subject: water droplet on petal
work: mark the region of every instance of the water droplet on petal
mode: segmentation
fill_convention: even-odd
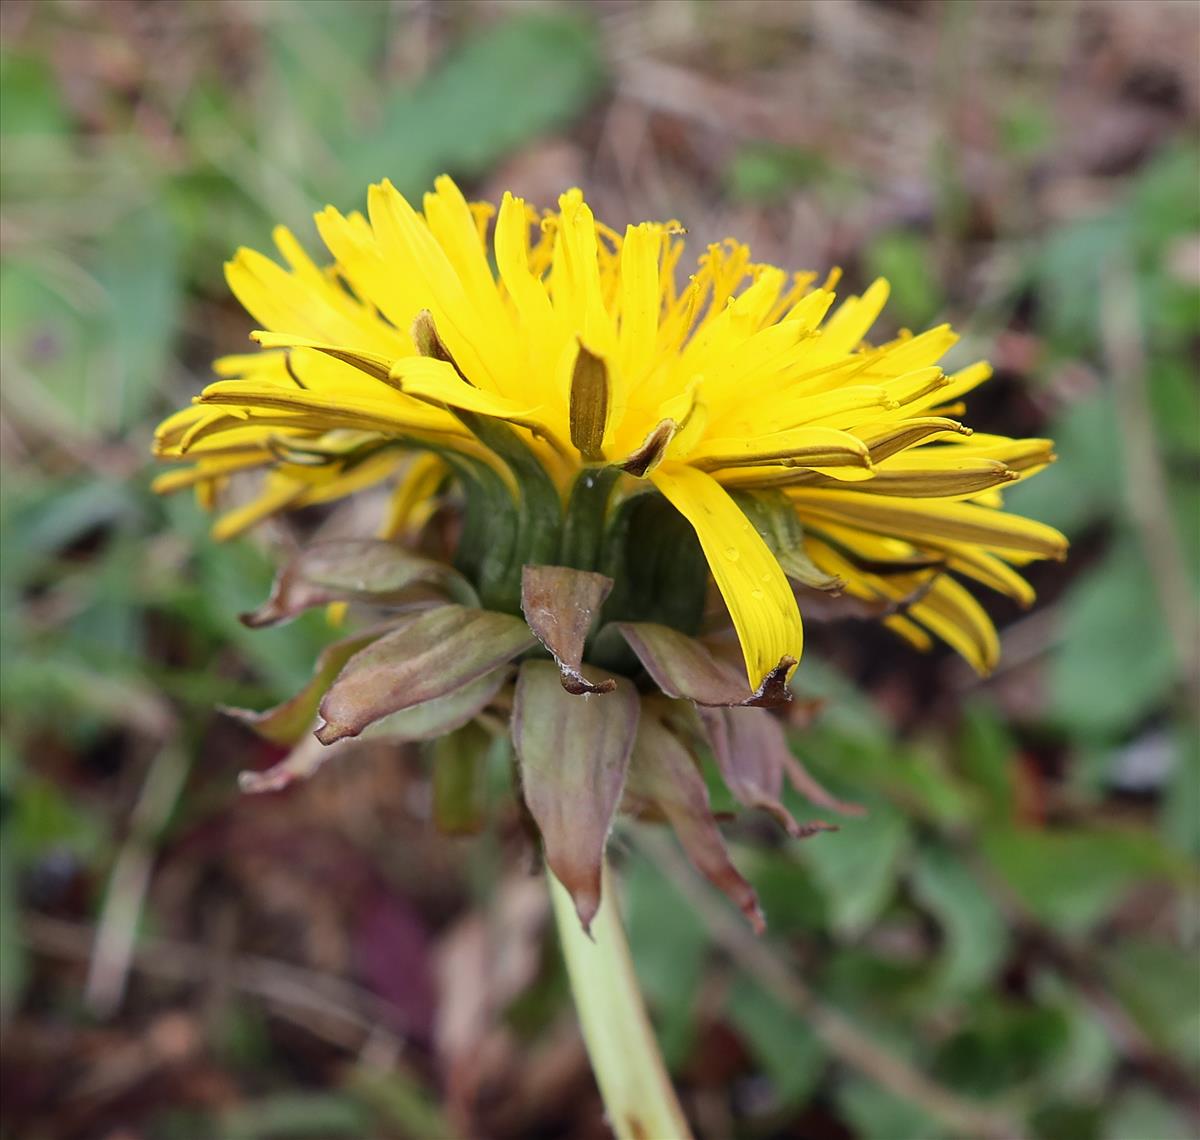
[[[740,553],[737,547],[733,546],[729,546],[725,548],[724,553],[727,559],[732,562],[736,562],[740,558]]]

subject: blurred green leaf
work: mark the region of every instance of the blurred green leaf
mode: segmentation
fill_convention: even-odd
[[[48,268],[10,259],[0,269],[0,349],[3,353],[6,397],[25,419],[70,437],[90,433],[90,426],[103,414],[99,405],[103,397],[96,384],[96,363],[92,356],[94,318],[103,297],[96,283],[89,279],[63,283]]]
[[[11,824],[7,818],[11,810],[8,789],[0,791],[0,1025],[7,1026],[19,1003],[28,975],[27,954],[20,935],[18,871],[20,864],[15,850]],[[0,741],[0,748],[7,750],[7,745]]]
[[[1150,375],[1149,394],[1163,453],[1168,460],[1173,454],[1194,459],[1200,456],[1200,389],[1197,385],[1194,370],[1185,355],[1162,360]]]
[[[93,377],[93,384],[103,382],[103,390],[97,393],[96,426],[116,431],[128,429],[143,419],[163,381],[178,322],[180,299],[174,224],[157,204],[134,211],[111,228],[102,240],[97,259],[97,278],[106,293],[106,311],[100,339],[102,358],[108,361],[107,376]]]
[[[902,744],[882,730],[878,736],[869,729],[870,719],[854,715],[861,704],[861,696],[839,709],[832,703],[815,728],[794,738],[794,748],[816,778],[834,794],[851,802],[861,801],[865,789],[888,797],[901,814],[912,815],[946,828],[965,822],[973,812],[970,794],[947,768],[944,758],[929,747]]]
[[[1035,916],[1050,927],[1080,936],[1108,914],[1124,893],[1143,877],[1177,874],[1178,866],[1150,833],[1131,829],[1076,829],[1051,831],[1026,829],[994,831],[983,835],[982,853]]]
[[[5,50],[0,52],[0,133],[7,135],[22,133],[50,133],[66,131],[69,127],[69,120],[62,102],[60,89],[47,58]]]
[[[1099,341],[1099,304],[1101,277],[1108,265],[1127,257],[1131,234],[1130,220],[1122,210],[1088,218],[1049,232],[1037,253],[1037,269],[1040,285],[1041,324],[1051,350],[1062,355],[1088,355]]]
[[[855,1130],[859,1140],[937,1140],[946,1134],[936,1121],[910,1102],[901,1100],[878,1086],[858,1077],[845,1079],[839,1086],[836,1094],[839,1107]]]
[[[91,564],[83,578],[88,587],[86,600],[80,599],[78,612],[70,619],[69,638],[75,651],[84,659],[123,660],[140,663],[143,655],[143,637],[144,603],[139,588],[145,553],[140,536],[120,535],[109,542],[102,555]]]
[[[1186,721],[1176,727],[1173,765],[1169,776],[1162,809],[1161,829],[1165,837],[1179,850],[1194,859],[1200,859],[1200,735],[1194,723]]]
[[[1107,948],[1103,956],[1113,992],[1157,1045],[1193,1067],[1200,1063],[1200,977],[1194,953],[1162,942],[1128,936]]]
[[[1107,1112],[1102,1134],[1103,1140],[1195,1140],[1196,1132],[1185,1116],[1157,1095],[1145,1089],[1134,1089],[1123,1094]]]
[[[789,850],[764,849],[761,843],[737,848],[734,861],[757,892],[772,934],[780,937],[799,931],[824,931],[828,924],[828,907],[823,895],[806,871]],[[812,811],[797,803],[797,811]],[[820,842],[822,836],[815,836],[811,841]]]
[[[299,691],[310,677],[313,662],[323,646],[338,636],[322,612],[312,611],[287,624],[268,629],[250,630],[241,623],[237,615],[254,609],[266,599],[276,570],[275,562],[249,539],[217,544],[207,532],[211,519],[182,497],[167,500],[165,505],[172,527],[185,536],[192,551],[193,590],[179,590],[172,603],[184,620],[205,626],[221,640],[236,647],[246,660],[253,664],[270,687],[272,697],[283,698]]]
[[[935,1075],[968,1095],[983,1098],[998,1095],[1007,1087],[1034,1079],[1064,1051],[1070,1039],[1067,1018],[1058,1010],[1051,1007],[1014,1003],[986,991],[971,1004],[971,1016],[964,1020],[959,1030],[940,1044],[934,1071]]]
[[[725,179],[731,196],[737,199],[760,203],[769,203],[785,198],[796,188],[825,179],[831,173],[826,158],[815,150],[756,141],[745,144],[737,151],[725,173]]]
[[[1039,1003],[1056,1011],[1061,1017],[1065,1031],[1061,1048],[1052,1055],[1037,1075],[1038,1082],[1057,1096],[1090,1099],[1102,1095],[1118,1059],[1118,1052],[1102,1017],[1078,991],[1056,974],[1044,970],[1034,981],[1033,993]]]
[[[7,393],[26,419],[74,436],[91,439],[115,433],[141,420],[165,372],[170,347],[176,331],[179,298],[172,225],[158,208],[146,207],[132,212],[107,231],[87,270],[51,259],[35,265],[10,259],[0,275],[4,301],[0,317],[0,333],[5,351]]]
[[[84,809],[53,782],[27,770],[13,787],[11,817],[5,824],[7,854],[13,855],[18,867],[28,860],[44,856],[49,851],[56,850],[68,852],[85,859],[95,856],[102,851],[107,837],[105,821]]]
[[[631,863],[625,886],[626,924],[636,973],[654,1012],[660,1043],[669,1066],[676,1069],[686,1060],[694,1032],[697,999],[709,940],[699,917],[668,880],[643,858]]]
[[[543,10],[515,14],[495,26],[471,32],[423,82],[411,91],[397,91],[382,102],[379,128],[344,139],[339,149],[344,165],[341,199],[358,204],[367,183],[388,175],[407,196],[420,196],[443,171],[468,179],[484,175],[493,163],[540,135],[568,124],[585,109],[604,83],[605,71],[593,28],[570,12]]]
[[[1100,520],[1108,521],[1123,510],[1124,499],[1122,453],[1112,398],[1105,390],[1071,402],[1048,430],[1048,435],[1054,439],[1058,461],[1034,478],[1018,484],[1006,491],[1006,505],[1014,512],[1030,516],[1064,531],[1069,536],[1077,536],[1087,527]]]
[[[1030,1114],[1032,1135],[1039,1140],[1099,1140],[1099,1128],[1102,1112],[1096,1105],[1067,1102],[1053,1096],[1049,1101],[1038,1104]]]
[[[1174,481],[1168,489],[1171,509],[1178,535],[1182,560],[1185,564],[1185,571],[1190,571],[1193,585],[1193,606],[1200,606],[1200,480],[1190,482],[1181,478]]]
[[[281,1093],[225,1109],[220,1120],[221,1140],[278,1140],[306,1138],[313,1140],[332,1140],[336,1137],[362,1137],[369,1132],[370,1116],[363,1106],[348,1096],[338,1093],[307,1094],[297,1093]]]
[[[827,957],[815,983],[822,996],[849,1014],[883,1046],[907,1060],[918,1063],[922,1042],[910,1033],[913,1020],[925,1017],[930,1008],[927,971],[923,957],[914,954],[892,952],[889,945],[892,941],[905,947],[921,945],[922,933],[914,917],[890,913],[887,922],[874,928],[878,941],[863,940],[859,945],[843,947]]]
[[[1034,256],[1035,275],[1041,287],[1040,308],[1041,323],[1051,349],[1058,354],[1084,356],[1095,353],[1101,341],[1099,325],[1103,278],[1113,264],[1132,264],[1135,268],[1139,306],[1144,324],[1156,325],[1167,292],[1195,298],[1194,288],[1180,292],[1165,282],[1163,256],[1171,243],[1200,229],[1200,202],[1194,190],[1200,174],[1200,154],[1194,146],[1184,146],[1162,152],[1139,173],[1126,200],[1104,214],[1087,217],[1050,231]],[[1194,299],[1190,304],[1192,322],[1196,321]]]
[[[894,317],[907,327],[919,330],[929,324],[943,306],[944,300],[928,239],[907,230],[892,230],[882,234],[871,243],[866,252],[866,265],[871,276],[887,278],[891,286],[889,305]]]
[[[866,818],[843,820],[839,832],[818,837],[800,846],[801,856],[827,900],[833,927],[841,937],[851,939],[861,934],[889,901],[895,880],[909,846],[909,828],[903,816],[882,803],[869,805]]]
[[[750,976],[743,974],[737,978],[729,992],[727,1004],[730,1019],[743,1035],[755,1057],[769,1076],[781,1106],[803,1104],[815,1089],[825,1064],[825,1049],[802,1017],[781,1004],[778,998],[766,991]]]
[[[47,572],[49,562],[67,547],[88,535],[122,523],[133,523],[139,516],[137,496],[126,483],[94,476],[47,479],[30,478],[28,473],[15,471],[0,481],[0,546],[5,551],[0,563],[0,580],[3,589],[16,592],[33,584],[36,577]],[[15,593],[9,602],[15,604]]]
[[[983,795],[983,816],[1006,823],[1013,818],[1016,805],[1013,772],[1017,757],[1016,743],[992,704],[976,699],[966,707],[955,754],[960,768]]]
[[[138,664],[99,654],[92,662],[85,659],[82,646],[68,637],[43,646],[28,647],[23,657],[21,669],[5,680],[4,709],[11,721],[33,732],[44,720],[44,708],[55,707],[63,714],[51,727],[65,734],[67,739],[81,748],[106,729],[117,727],[159,728],[162,723],[161,707],[155,688],[136,672]]]
[[[937,986],[941,993],[956,994],[986,983],[1005,959],[1008,948],[1007,929],[996,905],[959,857],[949,850],[932,846],[923,849],[916,859],[913,874],[913,887],[918,898],[933,914],[942,930],[945,945],[938,961]]]
[[[311,161],[314,140],[320,137],[331,140],[360,132],[378,97],[378,75],[387,43],[388,25],[393,17],[386,6],[371,0],[275,0],[265,25],[266,40],[265,83],[279,87],[264,93],[268,106],[284,113],[272,128],[290,137],[282,141],[293,152],[297,168],[303,168],[306,149]]]
[[[1149,258],[1157,258],[1178,236],[1193,234],[1200,229],[1200,198],[1195,191],[1200,178],[1200,148],[1193,141],[1166,148],[1151,159],[1134,180],[1129,205],[1141,251]]]
[[[1016,158],[1027,160],[1036,156],[1047,148],[1054,140],[1055,130],[1049,109],[1044,105],[1019,94],[1010,99],[1000,118],[999,126],[1001,142],[1005,150]]]
[[[1060,648],[1051,661],[1050,704],[1052,714],[1066,727],[1082,736],[1111,737],[1130,729],[1162,703],[1175,682],[1175,658],[1151,576],[1141,551],[1132,538],[1119,538],[1100,565],[1076,579],[1064,601]],[[1186,615],[1173,615],[1173,620],[1185,620]]]

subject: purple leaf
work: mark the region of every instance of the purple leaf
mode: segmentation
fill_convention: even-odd
[[[670,710],[653,697],[644,701],[626,784],[626,808],[642,815],[649,809],[659,812],[669,821],[693,864],[742,910],[757,934],[765,931],[765,923],[755,891],[732,864],[711,810],[705,783],[689,750],[660,717]]]
[[[506,663],[450,693],[390,714],[375,722],[364,730],[363,737],[399,741],[424,741],[436,739],[465,725],[487,707],[512,675],[513,667]]]
[[[419,606],[439,601],[447,592],[462,600],[475,600],[470,586],[448,565],[415,555],[398,544],[377,540],[340,540],[311,545],[278,572],[268,600],[257,610],[240,618],[248,627],[257,628],[289,620],[308,608],[336,601],[361,601],[381,605]]]
[[[646,670],[665,695],[674,698],[684,698],[705,706],[752,706],[771,707],[791,701],[791,694],[786,685],[787,674],[796,663],[794,658],[785,656],[766,676],[756,691],[751,692],[740,669],[716,656],[701,642],[667,626],[642,622],[619,622],[617,627]]]
[[[532,647],[537,642],[523,621],[513,616],[455,605],[445,605],[421,612],[350,659],[321,702],[319,711],[324,722],[317,730],[317,738],[326,744],[358,734],[367,726],[388,715],[458,691]]]
[[[220,710],[244,724],[266,739],[281,745],[294,745],[312,729],[321,697],[350,658],[393,627],[389,624],[374,627],[328,645],[318,656],[312,678],[298,693],[286,702],[261,712],[226,706]]]
[[[832,828],[822,820],[800,825],[780,801],[785,771],[793,761],[782,726],[767,710],[752,708],[702,708],[700,714],[724,781],[737,800],[747,807],[761,808],[771,813],[794,838]],[[837,802],[826,794],[822,806],[833,807]]]
[[[564,567],[526,565],[522,573],[522,610],[531,629],[559,665],[562,687],[572,694],[610,692],[616,685],[611,678],[595,683],[588,680],[581,671],[585,641],[594,619],[613,586],[613,580],[601,574]]]
[[[602,858],[615,812],[619,803],[639,717],[639,698],[631,682],[616,677],[614,689],[604,697],[571,695],[563,690],[557,668],[548,661],[533,660],[522,663],[517,681],[512,719],[513,740],[519,760],[525,801],[542,834],[546,860],[551,870],[572,896],[583,928],[587,931],[600,903]]]
[[[328,761],[342,750],[338,747],[326,747],[313,737],[308,735],[295,745],[284,758],[264,771],[246,770],[239,773],[238,782],[241,791],[248,794],[260,794],[282,791],[296,782],[309,779]]]

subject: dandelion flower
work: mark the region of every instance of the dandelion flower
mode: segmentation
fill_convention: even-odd
[[[875,344],[866,340],[888,297],[885,280],[838,301],[836,282],[752,262],[747,247],[731,239],[703,250],[690,277],[682,273],[685,238],[677,223],[640,223],[619,234],[597,220],[577,189],[546,214],[507,194],[498,207],[471,203],[443,176],[417,210],[387,181],[369,188],[367,216],[326,208],[315,220],[332,260],[316,264],[285,228],[274,233],[283,264],[245,248],[225,267],[231,289],[258,324],[259,351],[217,361],[218,381],[158,429],[157,453],[189,464],[159,478],[161,491],[193,485],[209,503],[236,472],[266,471],[258,497],[218,518],[217,534],[229,537],[272,514],[387,483],[392,498],[377,540],[312,548],[284,571],[255,624],[284,619],[311,605],[360,600],[400,612],[327,650],[308,689],[279,710],[244,716],[277,740],[296,741],[320,713],[318,737],[327,743],[375,727],[409,740],[455,733],[489,707],[509,708],[526,801],[544,836],[548,861],[587,923],[599,905],[600,859],[615,810],[669,818],[695,861],[758,922],[753,893],[725,857],[693,757],[707,743],[737,798],[772,812],[796,835],[806,831],[779,802],[783,774],[834,809],[791,758],[778,721],[763,707],[781,703],[801,652],[803,591],[842,592],[868,605],[898,634],[921,649],[940,638],[983,673],[995,665],[999,646],[993,625],[963,579],[1030,603],[1022,565],[1066,550],[1056,530],[1002,510],[1001,489],[1052,462],[1051,442],[975,434],[962,422],[963,398],[991,375],[985,362],[946,373],[939,363],[957,340],[947,325]],[[444,552],[420,546],[423,527],[444,502],[457,504],[461,520]],[[737,641],[722,637],[704,612],[710,574]]]

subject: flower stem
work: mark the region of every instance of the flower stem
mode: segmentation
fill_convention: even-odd
[[[690,1140],[691,1133],[670,1083],[652,1026],[646,1014],[622,925],[611,872],[604,866],[603,902],[592,924],[592,939],[583,932],[569,894],[548,871],[553,908],[585,1043],[611,1124],[618,1140]]]

